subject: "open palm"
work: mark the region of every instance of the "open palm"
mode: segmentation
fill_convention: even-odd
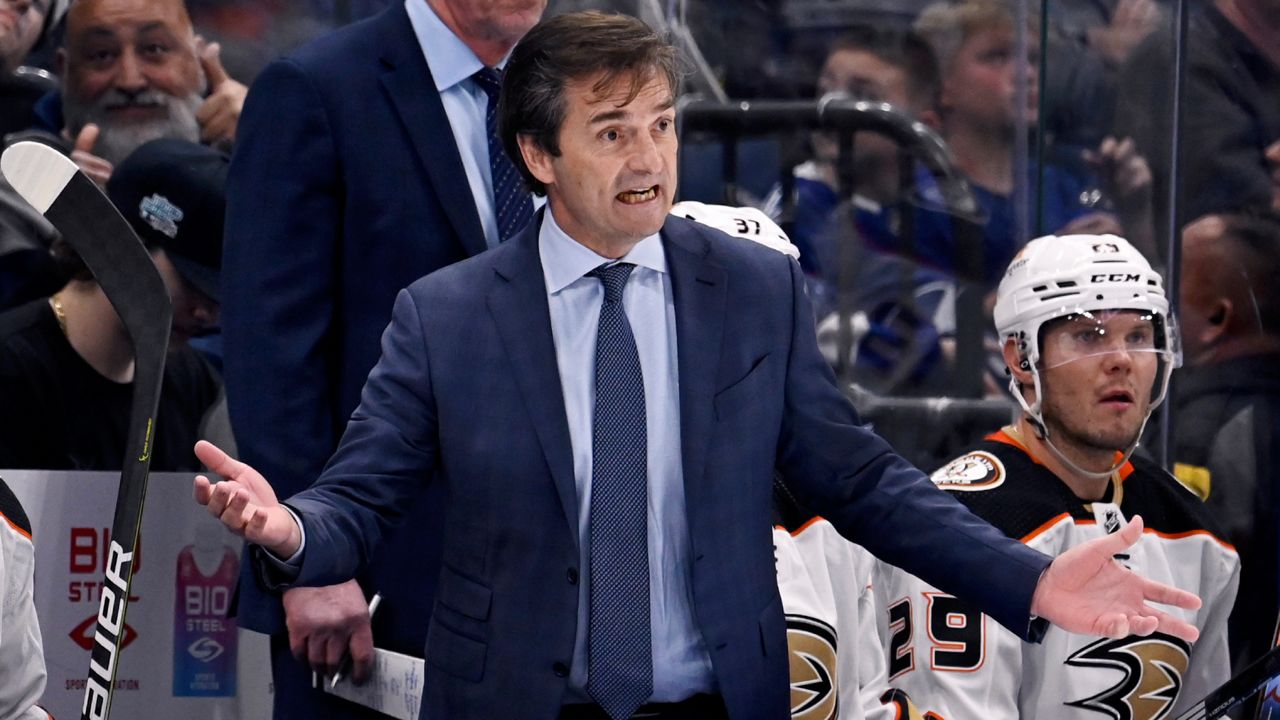
[[[264,477],[249,465],[233,459],[218,447],[206,441],[199,441],[195,447],[196,457],[224,480],[213,484],[205,475],[197,475],[194,484],[194,496],[196,501],[207,508],[212,515],[219,518],[228,529],[252,543],[259,544],[281,557],[289,557],[296,552],[301,542],[300,532],[291,514],[279,503],[273,490]]]
[[[1132,635],[1148,635],[1157,630],[1194,643],[1200,631],[1194,626],[1147,603],[1159,603],[1187,609],[1198,609],[1202,603],[1196,595],[1142,577],[1122,565],[1115,557],[1127,551],[1141,536],[1144,527],[1141,518],[1136,516],[1118,532],[1074,547],[1055,558],[1040,580],[1033,597],[1031,611],[1070,632],[1116,638]]]

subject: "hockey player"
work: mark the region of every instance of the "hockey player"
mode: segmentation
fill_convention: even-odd
[[[1235,549],[1221,541],[1201,503],[1160,467],[1132,454],[1152,409],[1162,401],[1180,354],[1160,276],[1126,240],[1113,236],[1078,235],[1035,239],[1013,260],[1000,285],[994,313],[1011,379],[1010,388],[1022,409],[1019,419],[933,474],[932,480],[1012,537],[1051,555],[1124,527],[1136,515],[1145,518],[1145,534],[1119,562],[1156,581],[1198,593],[1205,602],[1198,611],[1169,610],[1194,624],[1202,633],[1194,645],[1161,633],[1115,640],[1071,634],[1053,626],[1039,645],[1027,644],[974,609],[896,568],[880,565],[881,621],[888,623],[888,682],[907,691],[919,706],[949,720],[1017,718],[1148,720],[1171,717],[1229,678],[1226,622],[1237,588],[1239,564]]]

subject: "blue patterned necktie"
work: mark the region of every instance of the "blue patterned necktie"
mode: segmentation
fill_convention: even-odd
[[[645,399],[642,373],[634,338],[622,305],[623,290],[634,264],[618,263],[597,267],[587,275],[601,279],[605,295],[600,315],[596,351],[596,390],[593,431],[590,519],[590,594],[588,648],[588,693],[613,720],[628,718],[650,697],[653,685],[647,532],[647,441]]]
[[[484,67],[472,76],[488,97],[486,120],[489,160],[494,206],[496,212],[499,241],[505,241],[522,229],[534,214],[530,194],[514,165],[506,154],[498,134],[497,113],[502,77],[501,71]]]

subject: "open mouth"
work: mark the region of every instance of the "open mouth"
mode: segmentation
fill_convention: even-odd
[[[642,189],[634,189],[621,192],[617,194],[616,198],[621,202],[625,204],[639,204],[653,200],[657,195],[659,186],[655,185]]]
[[[1127,391],[1121,390],[1115,390],[1105,393],[1102,397],[1100,402],[1107,405],[1131,405],[1134,401],[1133,395]]]

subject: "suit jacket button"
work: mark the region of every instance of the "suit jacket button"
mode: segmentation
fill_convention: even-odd
[[[557,662],[553,664],[552,669],[556,677],[564,678],[568,676],[569,672],[568,666],[561,662]]]
[[[579,576],[576,568],[570,567],[567,571],[566,576],[569,584],[574,585],[578,583]]]

